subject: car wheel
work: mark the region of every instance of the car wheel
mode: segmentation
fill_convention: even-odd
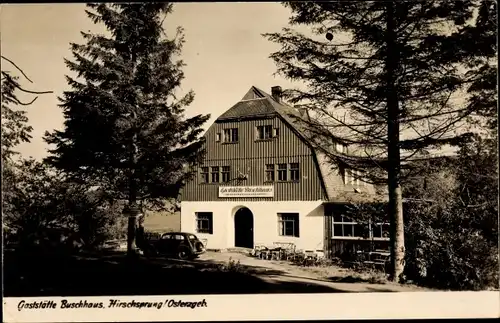
[[[189,259],[190,255],[191,257],[189,250],[186,248],[180,248],[177,254],[178,259],[185,260]]]

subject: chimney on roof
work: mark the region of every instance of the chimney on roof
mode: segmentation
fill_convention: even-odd
[[[281,86],[273,86],[271,89],[271,94],[273,98],[276,102],[281,103],[282,99],[282,90]]]

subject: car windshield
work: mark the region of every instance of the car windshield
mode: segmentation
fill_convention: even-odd
[[[189,240],[197,240],[197,237],[195,235],[191,234],[189,234],[188,237]]]

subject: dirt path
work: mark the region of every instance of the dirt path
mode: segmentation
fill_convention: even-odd
[[[349,270],[336,267],[320,268],[322,267],[299,267],[283,261],[279,261],[261,260],[239,252],[207,252],[198,259],[216,262],[227,263],[232,259],[236,262],[240,262],[241,265],[260,269],[261,274],[257,274],[260,278],[270,283],[294,283],[319,285],[332,288],[339,291],[352,292],[400,292],[421,291],[425,290],[416,286],[402,285],[388,282],[384,283],[369,283],[368,277],[364,277]]]

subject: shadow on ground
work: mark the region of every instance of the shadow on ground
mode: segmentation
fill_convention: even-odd
[[[283,272],[259,267],[239,265],[236,269],[230,269],[212,261],[202,260],[185,262],[162,258],[149,259],[141,258],[134,261],[127,260],[123,254],[113,253],[90,254],[75,256],[63,256],[31,254],[31,255],[12,252],[4,252],[4,297],[65,296],[141,295],[190,294],[240,294],[263,293],[325,293],[346,292],[329,286],[311,283],[269,280],[264,279],[264,275],[282,275]]]

